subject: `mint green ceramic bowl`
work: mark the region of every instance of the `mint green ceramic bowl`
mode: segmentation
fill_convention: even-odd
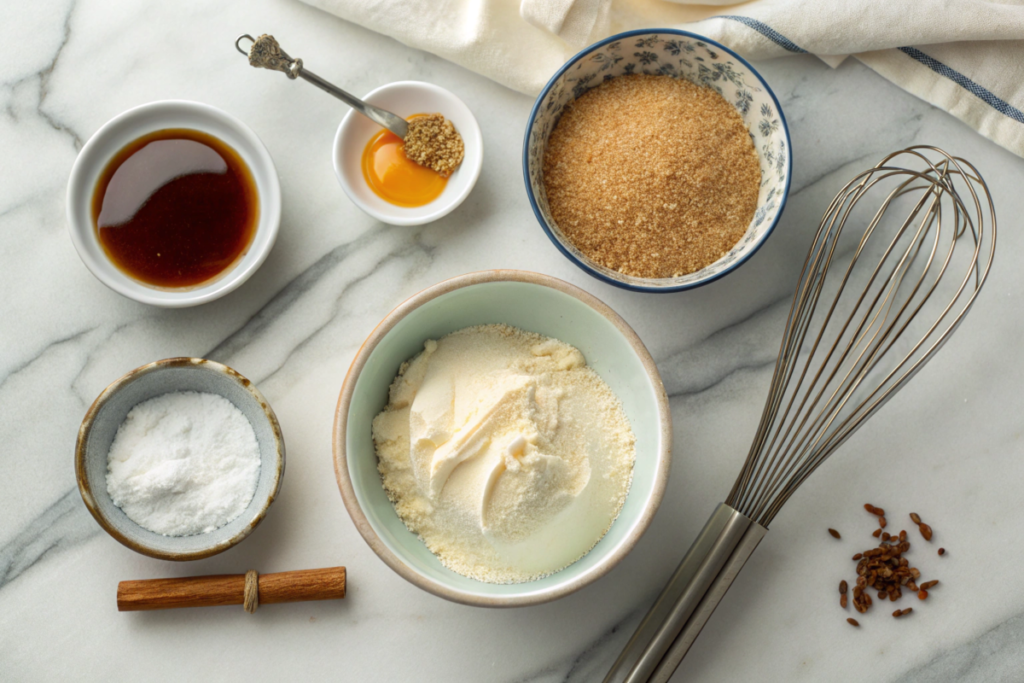
[[[604,303],[580,289],[552,277],[524,271],[494,270],[464,275],[440,283],[413,296],[390,313],[370,335],[356,355],[342,388],[334,424],[333,447],[336,475],[346,508],[363,537],[384,562],[408,581],[443,598],[470,605],[501,607],[537,604],[565,596],[603,576],[632,549],[649,524],[663,497],[670,466],[671,422],[667,397],[653,359],[632,329]],[[469,326],[501,322],[574,344],[620,399],[636,435],[636,462],[631,487],[622,511],[604,538],[584,557],[563,570],[534,581],[515,584],[490,584],[464,577],[444,567],[419,538],[405,527],[383,490],[371,434],[371,421],[385,406],[388,390],[401,363],[421,351],[424,341]]]

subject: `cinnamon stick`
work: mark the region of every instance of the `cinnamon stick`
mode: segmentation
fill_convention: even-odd
[[[245,574],[237,574],[128,581],[118,583],[117,601],[118,611],[135,611],[223,605],[242,605],[244,597]],[[263,574],[258,577],[259,605],[267,604],[344,598],[346,590],[346,567],[325,568]]]

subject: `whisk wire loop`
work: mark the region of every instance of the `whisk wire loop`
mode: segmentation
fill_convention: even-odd
[[[888,328],[882,338],[877,338],[883,329],[881,325],[876,325],[879,315],[889,316],[896,301],[892,295],[907,272],[905,267],[910,251],[920,249],[922,241],[915,240],[888,277],[889,287],[880,289],[862,317],[858,326],[852,333],[854,340],[843,349],[829,376],[823,381],[817,394],[805,411],[810,392],[818,385],[822,373],[839,347],[841,341],[877,277],[885,258],[876,266],[868,281],[868,287],[864,289],[856,302],[853,313],[843,324],[825,358],[821,368],[815,376],[796,411],[804,416],[795,435],[783,455],[794,451],[801,452],[809,438],[818,432],[820,437],[810,446],[815,448],[822,439],[818,430],[823,422],[832,423],[836,414],[831,408],[841,409],[863,379],[865,369],[878,353],[881,345],[892,330]],[[871,334],[871,339],[861,350],[853,368],[835,389],[815,418],[808,430],[803,430],[811,416],[811,410],[819,404],[823,395],[849,355]],[[778,478],[792,476],[798,460],[786,458],[784,467],[778,467],[762,489],[762,495],[753,497],[756,502],[754,514],[758,515],[766,503],[766,496],[778,491]],[[862,238],[841,285],[839,292],[821,326],[827,326],[835,310],[838,300],[849,281],[850,274],[861,255],[866,239]],[[901,235],[919,211],[926,198],[922,197],[912,214],[902,225],[897,234]],[[876,225],[881,215],[881,211],[876,213],[865,235],[869,235]],[[822,340],[823,329],[815,341],[809,356],[813,358],[814,354]],[[902,187],[893,191],[887,199],[885,206],[902,191]],[[904,309],[920,285],[920,280],[905,304]],[[782,434],[783,442],[794,424],[790,422],[790,427]],[[898,237],[891,242],[886,255],[894,248]],[[885,294],[881,307],[879,301]],[[901,334],[901,330],[896,333],[896,338]],[[830,251],[834,251],[835,241]],[[903,313],[902,309],[896,319]]]
[[[933,147],[920,146],[894,153],[848,182],[827,207],[801,271],[766,404],[750,451],[726,503],[766,527],[793,493],[819,465],[926,363],[959,325],[988,274],[995,246],[995,213],[988,187],[972,164]],[[880,192],[885,192],[875,212],[864,222],[860,204]],[[851,241],[847,234],[858,224],[866,227]],[[968,255],[958,248],[966,237],[972,243]],[[893,217],[908,200],[910,205],[899,220]],[[963,273],[950,280],[951,269],[965,266]],[[907,168],[897,162],[906,160],[924,168]],[[950,296],[942,306],[938,292]]]

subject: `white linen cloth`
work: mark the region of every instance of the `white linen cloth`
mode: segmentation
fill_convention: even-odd
[[[1017,155],[1024,156],[1024,0],[758,0],[737,4],[706,0],[699,5],[661,0],[303,0],[326,11],[452,61],[526,94],[537,94],[556,70],[580,48],[615,33],[640,28],[676,28],[692,31],[724,44],[748,59],[760,60],[798,53],[813,53],[835,68],[849,54],[900,87],[945,110]]]

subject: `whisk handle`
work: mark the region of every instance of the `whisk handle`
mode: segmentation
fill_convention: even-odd
[[[670,580],[604,679],[604,683],[666,683],[677,667],[767,530],[724,503],[718,506],[692,545]]]

